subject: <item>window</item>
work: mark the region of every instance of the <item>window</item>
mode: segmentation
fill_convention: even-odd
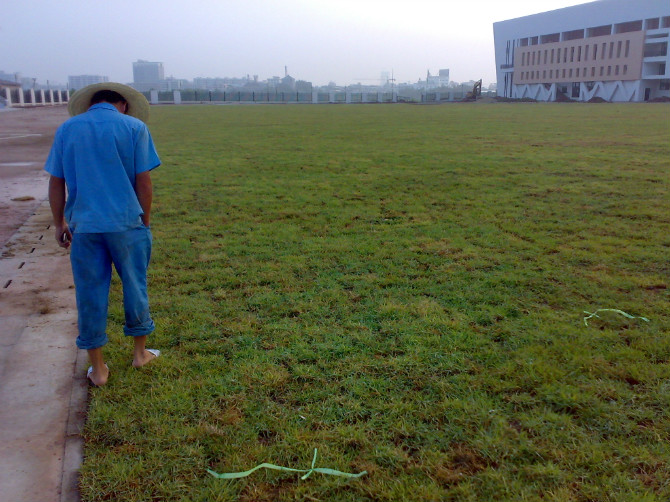
[[[524,53],[522,53],[522,57],[521,66],[525,66],[525,62],[526,54]]]
[[[616,65],[615,68],[615,75],[619,75],[619,65]]]
[[[589,51],[589,45],[586,45],[584,51],[584,61],[588,61]]]
[[[580,71],[578,67],[576,70],[576,77],[579,77]]]
[[[627,65],[623,65],[623,74],[626,75],[627,73],[628,67]]]
[[[598,47],[597,43],[596,45],[595,43],[593,46],[593,56],[594,62],[597,59]]]
[[[670,80],[660,80],[659,83],[659,90],[670,90]]]
[[[609,55],[609,59],[612,59],[613,57],[614,46],[614,42],[610,42]]]
[[[549,79],[553,79],[553,70],[549,70]]]
[[[531,65],[534,66],[535,64],[535,51],[533,51],[531,55]]]
[[[545,79],[546,79],[546,70],[543,70],[543,73],[542,78]]]
[[[553,64],[554,62],[554,51],[556,50],[552,49],[551,50],[551,58],[550,63]]]
[[[659,27],[659,20],[658,18],[655,18],[651,19],[647,19],[645,23],[646,25],[646,29],[649,30],[658,29]]]
[[[567,46],[564,50],[564,55],[563,62],[566,63],[567,61],[568,54],[568,50]]]
[[[656,57],[667,56],[668,42],[657,42],[655,43],[646,43],[644,47],[644,57]]]
[[[604,60],[606,55],[606,43],[603,43],[602,46],[601,56],[601,60]]]
[[[569,69],[569,73],[568,77],[571,78],[572,78],[573,73],[573,69]]]
[[[630,44],[630,40],[626,40],[625,49],[625,57],[628,58],[629,56]]]
[[[573,47],[571,47],[570,56],[570,62],[574,62],[575,50],[575,48]]]
[[[622,45],[622,41],[618,41],[617,46],[617,58],[619,58],[621,57]]]
[[[544,52],[544,59],[543,64],[545,65],[547,64],[548,50],[545,49]]]
[[[613,67],[609,66],[607,68],[607,76],[611,76],[611,72],[612,68]]]
[[[582,48],[580,45],[578,48],[577,60],[578,62],[581,61],[582,49]]]
[[[599,75],[602,76],[603,76],[604,72],[604,67],[602,66],[601,65]]]
[[[595,77],[596,69],[595,67],[591,67],[591,77]]]
[[[562,71],[562,77],[565,78],[566,76],[566,71],[564,68]]]

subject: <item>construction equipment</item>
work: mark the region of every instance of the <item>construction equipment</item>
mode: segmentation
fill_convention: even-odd
[[[474,85],[472,91],[469,91],[463,101],[476,101],[477,97],[481,96],[482,88],[482,79],[481,79],[474,83]]]

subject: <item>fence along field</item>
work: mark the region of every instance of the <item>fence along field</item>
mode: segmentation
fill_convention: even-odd
[[[668,255],[670,249],[668,105],[444,105],[440,106],[224,107],[159,107],[152,109],[151,128],[164,163],[155,173],[154,254],[149,276],[152,306],[158,327],[153,344],[166,352],[158,364],[136,372],[123,357],[122,311],[112,302],[109,354],[114,377],[108,386],[92,391],[81,484],[83,500],[294,500],[355,501],[446,500],[663,501],[670,497],[668,441],[670,437]],[[317,466],[368,475],[352,480],[315,473],[304,481],[295,473],[260,470],[243,479],[219,480],[206,472],[243,472],[263,462],[308,470],[317,447]],[[650,322],[602,311],[584,323],[585,312],[614,308]]]

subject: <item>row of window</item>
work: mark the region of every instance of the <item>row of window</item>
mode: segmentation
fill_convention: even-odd
[[[523,51],[522,56],[521,66],[547,65],[548,64],[589,61],[590,57],[592,61],[619,58],[623,57],[628,58],[630,51],[630,40],[616,42],[588,44],[577,46],[553,49],[535,50],[528,52]]]
[[[519,39],[519,45],[523,47],[535,45],[580,39],[619,34],[644,30],[656,30],[660,28],[670,28],[670,16],[659,18],[654,18],[625,22],[612,25],[606,25],[581,29],[560,33],[555,33],[523,38]]]
[[[573,69],[557,69],[543,70],[527,71],[521,72],[521,80],[528,80],[547,79],[551,80],[561,78],[572,78],[574,73],[575,78],[601,77],[619,76],[625,76],[628,72],[628,65],[616,65],[614,66],[600,66],[599,70],[594,66],[590,67],[590,73],[589,68],[585,67],[583,69],[577,68],[573,73]]]

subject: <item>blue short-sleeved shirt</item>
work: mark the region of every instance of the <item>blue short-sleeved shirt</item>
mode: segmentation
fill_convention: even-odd
[[[135,178],[137,174],[151,170],[161,164],[147,126],[140,120],[121,113],[110,103],[99,103],[90,107],[87,112],[73,117],[60,126],[56,133],[51,151],[45,165],[45,170],[53,176],[65,179],[68,195],[65,207],[65,216],[68,223],[76,232],[89,233],[117,232],[136,228],[141,222],[142,210],[135,191]]]

